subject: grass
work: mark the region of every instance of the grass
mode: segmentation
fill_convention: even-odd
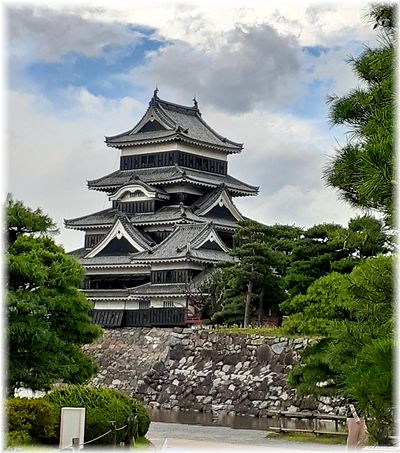
[[[305,442],[322,444],[339,445],[345,445],[346,443],[347,436],[343,435],[338,435],[322,434],[316,435],[312,433],[291,433],[268,433],[266,437],[270,439],[276,439],[292,441],[297,442]]]
[[[145,449],[153,446],[153,445],[147,438],[143,437],[140,437],[135,440],[135,444],[133,448],[138,449]]]
[[[303,338],[312,339],[320,339],[321,336],[293,334],[289,333],[282,327],[252,326],[245,328],[237,326],[215,326],[210,330],[216,333],[238,334],[247,335],[257,335],[269,337],[281,337],[289,339]]]
[[[284,331],[281,327],[265,327],[267,326],[255,327],[251,326],[251,327],[244,328],[236,326],[216,326],[211,330],[217,333],[228,333],[248,335],[253,335],[253,334],[257,335],[275,337],[290,337]]]

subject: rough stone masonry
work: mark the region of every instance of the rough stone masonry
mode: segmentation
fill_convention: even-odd
[[[104,330],[104,336],[93,344],[85,348],[89,355],[97,361],[101,371],[91,380],[93,385],[120,389],[126,393],[139,399],[152,408],[179,410],[184,409],[221,413],[263,416],[269,411],[287,410],[292,411],[315,410],[324,413],[334,414],[338,412],[338,401],[325,397],[317,399],[312,397],[296,398],[295,391],[287,385],[287,375],[303,350],[310,340],[267,337],[258,335],[228,334],[217,333],[208,329],[178,328],[127,328]]]

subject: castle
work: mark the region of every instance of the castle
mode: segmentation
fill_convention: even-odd
[[[196,304],[196,296],[202,283],[210,273],[216,262],[233,260],[228,251],[233,247],[233,234],[242,216],[232,201],[234,197],[257,195],[258,189],[228,175],[228,155],[241,152],[243,145],[225,138],[212,129],[203,119],[195,99],[193,106],[183,106],[160,99],[156,89],[145,114],[133,128],[126,132],[106,138],[106,145],[120,150],[120,169],[99,179],[88,181],[89,189],[106,192],[111,203],[109,208],[83,217],[65,220],[65,227],[85,231],[84,247],[70,253],[85,267],[86,273],[83,289],[86,295],[94,304],[93,321],[104,327],[189,325],[199,321],[199,310]]]

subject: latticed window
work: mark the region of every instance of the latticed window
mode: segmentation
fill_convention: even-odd
[[[174,302],[172,301],[164,301],[163,303],[163,307],[166,308],[173,308],[174,306]]]
[[[150,308],[150,301],[146,300],[142,300],[144,301],[139,301],[139,309],[146,309]]]
[[[130,193],[130,197],[132,198],[136,197],[140,197],[144,195],[143,192],[139,191],[141,190],[137,190],[132,193]]]

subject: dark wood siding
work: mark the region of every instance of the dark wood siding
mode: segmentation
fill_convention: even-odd
[[[166,270],[162,271],[151,271],[151,282],[154,283],[164,284],[165,283],[184,283],[188,282],[189,278],[189,270]]]
[[[87,248],[92,248],[96,246],[104,237],[104,234],[86,234],[85,237],[84,247]]]
[[[154,121],[149,121],[137,132],[148,132],[152,131],[165,130],[165,126],[164,128],[157,120],[152,120]]]
[[[160,243],[161,242],[168,237],[171,233],[171,231],[163,230],[161,231],[147,232],[147,235],[151,237],[156,243]]]
[[[123,237],[119,239],[115,236],[96,256],[109,256],[128,255],[129,253],[133,253],[139,251]]]
[[[157,153],[135,155],[131,156],[121,156],[120,161],[120,169],[123,170],[142,168],[170,166],[176,164],[186,167],[209,172],[226,175],[227,173],[227,162],[219,159],[208,158],[180,151],[169,151]]]
[[[149,309],[139,309],[137,310],[127,310],[125,313],[125,320],[124,325],[127,326],[134,327],[145,326],[149,326],[150,324]]]
[[[217,205],[207,213],[207,217],[216,218],[220,219],[221,218],[228,220],[230,220],[237,221],[235,217],[232,214],[225,206],[221,206]]]
[[[199,248],[204,249],[213,250],[217,250],[221,251],[222,250],[220,246],[217,242],[213,241],[207,241]]]
[[[155,308],[131,310],[94,310],[92,317],[93,322],[103,327],[140,327],[163,326],[180,326],[185,325],[185,309],[182,307],[169,307],[167,308]]]
[[[93,322],[103,327],[119,327],[122,325],[124,314],[124,310],[93,310],[92,320]]]
[[[136,213],[155,212],[156,205],[154,200],[146,200],[142,201],[122,202],[117,201],[113,201],[113,208],[117,208],[121,212],[132,213]]]

